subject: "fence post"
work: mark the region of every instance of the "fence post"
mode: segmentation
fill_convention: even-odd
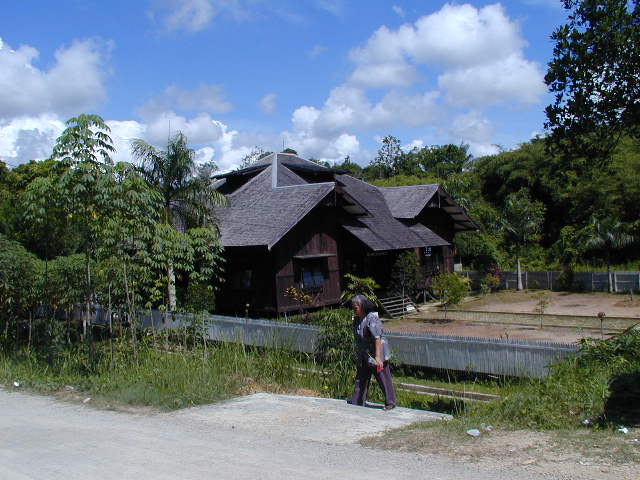
[[[591,291],[594,292],[595,292],[594,276],[594,272],[592,270],[591,275]]]
[[[529,289],[528,280],[528,271],[525,271],[525,288],[528,289]]]
[[[617,273],[615,270],[613,273],[613,289],[614,293],[618,293],[617,284]]]

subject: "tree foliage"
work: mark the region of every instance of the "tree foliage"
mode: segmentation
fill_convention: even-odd
[[[639,138],[640,100],[640,17],[640,2],[636,0],[563,0],[564,6],[569,12],[568,22],[553,33],[552,38],[555,42],[554,52],[545,80],[550,90],[556,93],[554,103],[546,108],[547,119],[546,126],[552,131],[551,140],[564,152],[571,156],[579,156],[604,163],[620,138],[625,135]]]

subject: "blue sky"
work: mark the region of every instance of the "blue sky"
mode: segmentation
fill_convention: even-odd
[[[542,81],[553,50],[550,33],[567,19],[559,0],[513,0],[501,3],[489,2],[298,0],[124,0],[98,1],[64,0],[4,2],[0,22],[0,160],[12,165],[47,157],[67,118],[82,113],[98,113],[109,123],[117,150],[116,160],[129,160],[128,144],[131,138],[143,138],[161,147],[170,132],[183,131],[197,150],[199,161],[214,160],[223,171],[233,168],[255,146],[271,151],[291,147],[304,156],[340,162],[346,154],[365,166],[374,156],[383,135],[396,135],[405,147],[465,142],[476,156],[511,148],[543,131],[544,108],[551,100]]]

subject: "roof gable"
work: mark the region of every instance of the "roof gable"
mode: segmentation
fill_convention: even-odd
[[[430,207],[440,208],[444,211],[453,219],[455,232],[468,231],[479,231],[479,226],[469,218],[465,211],[442,187],[437,184],[428,184],[426,185],[403,186],[397,187],[378,187],[385,199],[394,217],[401,219],[415,219],[426,207]]]
[[[225,246],[264,246],[271,248],[312,209],[320,203],[334,188],[334,183],[308,184],[272,187],[272,167],[270,166],[249,182],[228,196],[229,206],[216,209],[216,214],[219,220],[221,235],[221,243]]]

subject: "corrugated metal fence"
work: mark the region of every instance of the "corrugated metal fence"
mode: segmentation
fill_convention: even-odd
[[[595,271],[591,272],[574,272],[573,289],[581,291],[608,292],[610,282],[613,292],[620,293],[636,292],[640,291],[640,271],[611,271],[610,280],[607,272]],[[522,270],[522,277],[523,289],[547,289],[552,290],[558,286],[559,271],[536,271]],[[517,271],[503,271],[502,288],[517,289]],[[469,278],[473,289],[478,289],[484,275],[476,271],[462,271],[461,273]]]
[[[577,345],[542,342],[529,342],[513,340],[447,336],[431,334],[400,334],[394,333],[387,336],[396,363],[418,366],[475,372],[500,375],[540,377],[546,375],[548,365],[559,359],[577,353]],[[257,319],[247,319],[215,315],[196,317],[184,314],[172,315],[165,319],[161,312],[153,312],[142,317],[142,326],[159,329],[173,328],[200,323],[210,339],[239,342],[249,345],[284,348],[313,354],[320,334],[320,327]]]

